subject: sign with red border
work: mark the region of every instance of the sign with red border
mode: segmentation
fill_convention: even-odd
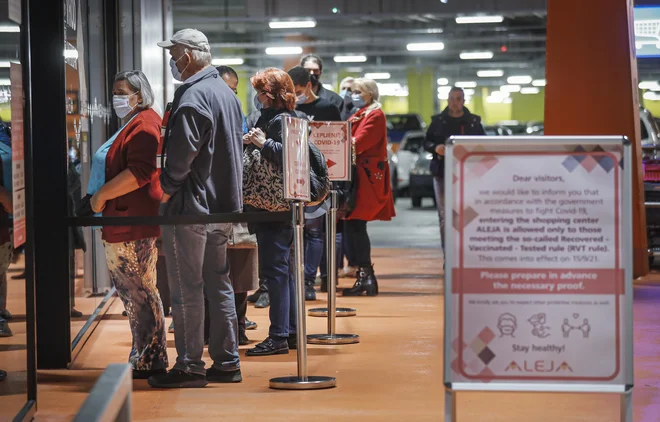
[[[329,172],[330,181],[351,181],[352,145],[350,123],[346,122],[334,121],[320,122],[312,121],[310,123],[312,130],[309,140],[324,154]]]

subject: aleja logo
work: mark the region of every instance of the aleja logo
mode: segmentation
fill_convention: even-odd
[[[538,360],[533,362],[524,361],[522,366],[517,363],[518,362],[513,361],[506,367],[505,372],[511,371],[526,372],[537,373],[560,372],[574,372],[570,365],[565,362],[560,363],[550,360]]]

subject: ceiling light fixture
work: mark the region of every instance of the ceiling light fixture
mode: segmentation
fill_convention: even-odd
[[[460,58],[463,60],[479,60],[492,59],[494,55],[493,52],[487,51],[478,51],[474,52],[464,52],[460,53]]]
[[[476,92],[475,89],[469,88],[468,89],[464,89],[464,94],[466,98],[473,96]]]
[[[510,97],[510,93],[509,92],[497,91],[492,91],[489,96],[496,97],[506,98]]]
[[[522,88],[520,92],[522,94],[538,94],[540,93],[540,89],[537,87],[524,87],[526,88]]]
[[[643,81],[639,83],[639,89],[652,90],[657,90],[659,89],[659,85],[658,81]]]
[[[521,86],[519,85],[505,85],[501,87],[500,90],[504,92],[520,92],[521,90]]]
[[[445,86],[449,84],[449,80],[446,78],[439,78],[437,81],[437,83],[438,85]]]
[[[482,71],[477,71],[477,76],[483,78],[502,77],[504,74],[503,70],[480,70]]]
[[[513,99],[509,97],[508,98],[504,98],[503,101],[504,104],[511,104],[513,101]]]
[[[512,76],[506,79],[509,84],[528,84],[532,82],[533,78],[530,76]]]
[[[502,103],[504,99],[503,97],[495,96],[489,96],[486,98],[486,102],[489,103]]]
[[[443,42],[429,42],[427,43],[411,43],[407,44],[407,51],[437,51],[444,50],[445,46]]]
[[[302,54],[303,50],[301,47],[297,46],[291,47],[272,47],[266,48],[265,53],[268,55],[293,55]]]
[[[367,73],[365,74],[365,78],[375,80],[383,80],[390,79],[391,77],[390,73],[384,72],[380,72],[376,73]]]
[[[311,19],[305,19],[307,20],[293,21],[271,21],[268,26],[272,29],[285,29],[308,28],[312,28],[316,27],[316,21]]]
[[[0,25],[0,32],[5,33],[16,33],[20,32],[20,27],[17,25]]]
[[[644,93],[643,97],[645,100],[656,101],[660,100],[660,95],[657,94],[659,93],[653,92],[648,92]]]
[[[212,65],[215,66],[219,66],[224,65],[229,66],[236,65],[240,65],[244,64],[244,60],[241,58],[214,58],[216,59],[212,59]]]
[[[546,80],[544,79],[537,79],[539,80],[534,80],[532,81],[532,85],[536,87],[542,87],[546,86]]]
[[[472,24],[493,23],[500,23],[504,21],[504,17],[500,15],[476,15],[472,16],[458,16],[455,20],[457,24]]]
[[[477,87],[477,83],[473,81],[460,81],[455,83],[455,86],[461,88],[475,88]]]
[[[334,62],[339,63],[360,63],[368,61],[366,56],[362,54],[363,55],[338,55],[334,56]]]

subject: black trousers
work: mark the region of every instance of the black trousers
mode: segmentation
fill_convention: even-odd
[[[361,220],[344,220],[345,230],[344,232],[347,237],[348,244],[354,256],[355,262],[359,267],[366,267],[371,266],[371,246],[369,236],[367,230],[367,221]]]

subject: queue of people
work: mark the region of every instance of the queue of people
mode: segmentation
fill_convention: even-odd
[[[348,296],[379,294],[372,258],[367,223],[376,220],[389,220],[395,216],[387,156],[386,120],[380,105],[377,83],[369,79],[342,80],[342,97],[324,88],[320,80],[324,68],[321,59],[312,55],[302,58],[300,65],[287,71],[270,67],[258,72],[249,80],[256,92],[257,112],[245,117],[236,94],[240,78],[232,68],[211,66],[210,44],[203,32],[188,28],[157,44],[169,52],[172,77],[182,82],[166,114],[166,124],[154,109],[154,93],[145,75],[137,69],[116,74],[113,90],[113,107],[123,126],[94,154],[87,200],[92,213],[105,216],[174,216],[269,211],[275,207],[268,195],[258,204],[244,202],[244,179],[254,167],[251,159],[257,156],[270,172],[283,172],[282,118],[291,116],[320,121],[351,121],[355,155],[354,182],[336,185],[344,202],[337,243],[355,269],[356,284],[342,293]],[[133,339],[129,358],[134,378],[146,379],[153,388],[205,387],[209,382],[234,383],[242,380],[238,346],[250,343],[244,331],[257,326],[246,317],[248,300],[268,302],[270,322],[267,338],[246,351],[246,357],[284,354],[296,348],[296,315],[293,264],[293,228],[290,222],[250,224],[245,236],[255,235],[253,247],[231,248],[236,239],[235,227],[230,224],[106,227],[101,228],[111,279],[126,309]],[[323,203],[306,209],[305,290],[307,300],[315,299],[314,281],[319,268],[327,290]],[[176,354],[171,370],[166,348],[165,302],[171,304]],[[168,298],[157,287],[157,278],[167,276]],[[208,369],[202,359],[205,343],[213,363]],[[166,157],[159,168],[157,155]],[[159,253],[165,261],[157,267]],[[257,293],[248,298],[248,291],[256,289]]]

